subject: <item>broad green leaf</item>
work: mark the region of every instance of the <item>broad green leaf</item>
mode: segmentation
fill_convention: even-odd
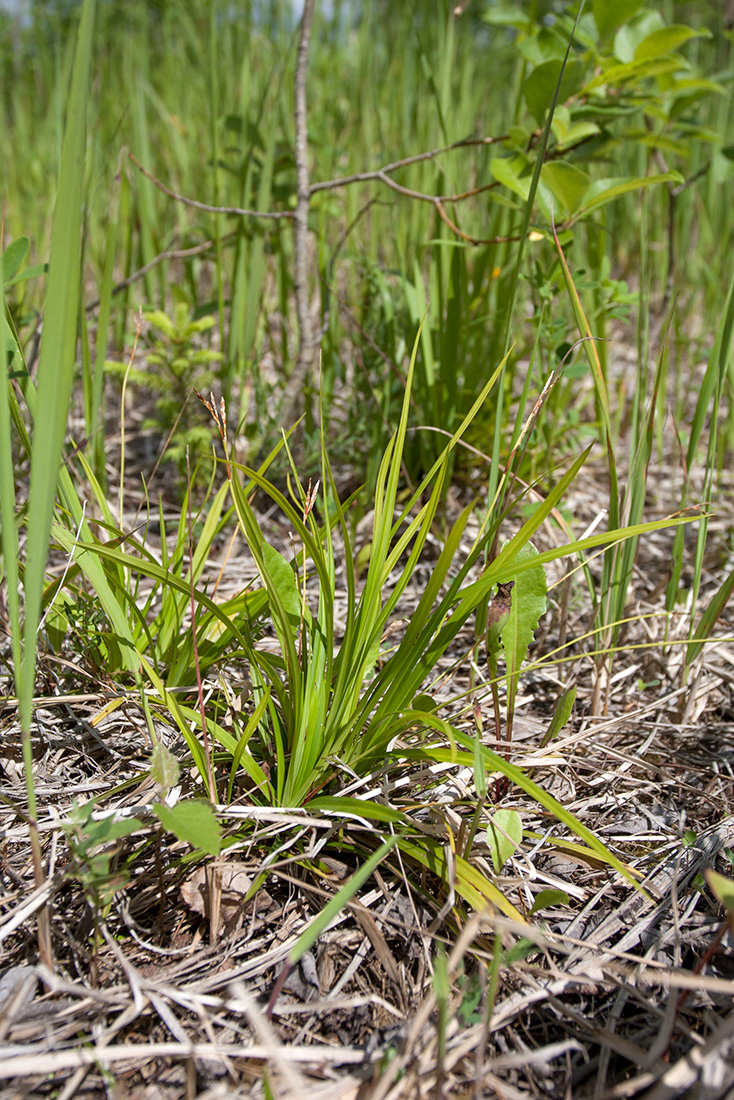
[[[531,183],[530,178],[519,178],[515,166],[517,162],[511,158],[503,157],[496,157],[491,161],[490,168],[492,176],[500,183],[526,202],[528,197]]]
[[[579,209],[591,183],[591,179],[589,175],[574,165],[560,160],[544,164],[541,174],[542,181],[546,184],[553,194],[562,204],[567,214],[571,215]]]
[[[18,274],[11,278],[7,278],[5,282],[6,288],[37,278],[48,273],[48,263],[38,263],[30,266],[24,269]]]
[[[684,179],[676,170],[645,177],[629,178],[610,178],[595,181],[589,188],[581,212],[586,213],[596,210],[624,194],[669,182],[676,183],[681,183]]]
[[[670,91],[674,96],[691,97],[691,101],[695,101],[699,93],[713,94],[723,96],[728,94],[724,83],[715,80],[691,77],[689,78],[678,78]],[[703,135],[707,141],[718,143],[721,138],[720,132],[714,128],[697,125],[695,131],[696,139]],[[684,142],[684,148],[689,148]]]
[[[593,0],[592,11],[600,39],[604,39],[635,14],[643,4],[644,0]]]
[[[521,962],[538,950],[537,945],[533,940],[526,937],[521,937],[517,942],[510,947],[502,957],[502,961],[504,965],[510,967],[516,962]]]
[[[163,803],[156,803],[152,808],[166,830],[174,834],[178,839],[212,855],[218,855],[221,848],[221,828],[210,803],[201,801],[181,801],[171,808]]]
[[[522,822],[519,814],[516,810],[498,809],[492,816],[490,823],[487,829],[487,839],[495,872],[499,874],[505,864],[522,842]]]
[[[538,122],[542,123],[548,110],[551,106],[563,65],[561,59],[554,59],[537,66],[528,76],[524,84],[524,97],[528,109]],[[561,81],[557,102],[563,103],[580,89],[584,73],[584,64],[579,61],[573,61],[566,64]]]
[[[570,901],[569,895],[560,889],[547,888],[540,891],[536,896],[528,915],[532,915],[543,910],[557,905],[568,906]]]
[[[501,635],[501,643],[504,651],[509,683],[508,692],[514,692],[522,664],[526,657],[540,619],[546,609],[547,582],[544,567],[540,564],[532,565],[514,579],[509,614]],[[532,562],[539,555],[532,543],[527,543],[516,556],[517,564]]]
[[[546,184],[542,182],[539,175],[537,187],[533,188],[534,176],[528,175],[521,176],[517,174],[526,166],[525,158],[521,157],[513,158],[494,158],[490,166],[490,170],[495,179],[519,197],[526,205],[526,210],[532,192],[545,218],[550,218],[551,202],[551,193]],[[540,170],[540,162],[535,166]],[[527,219],[529,225],[529,215]]]
[[[559,108],[557,110],[552,123],[552,129],[559,147],[564,147],[575,144],[600,133],[600,128],[597,123],[589,121],[580,121],[572,122],[559,118]],[[547,167],[554,162],[548,162]]]
[[[527,128],[519,126],[512,126],[508,129],[508,133],[510,141],[521,149],[526,147],[530,137],[530,132]]]
[[[608,86],[615,87],[632,82],[638,82],[642,80],[674,73],[687,67],[687,63],[684,58],[678,55],[665,55],[659,58],[646,59],[608,66],[586,84],[582,90],[582,94],[591,92],[597,88]]]
[[[637,17],[620,26],[614,36],[612,51],[614,57],[624,64],[633,61],[635,51],[640,42],[655,30],[662,29],[665,25],[661,12],[647,9],[642,11]]]
[[[520,31],[527,32],[529,17],[527,12],[523,11],[520,5],[502,0],[496,0],[491,7],[485,8],[481,16],[482,20],[491,25],[513,27]]]
[[[109,843],[114,840],[121,839],[141,829],[143,823],[135,818],[117,818],[111,814],[95,821],[91,816],[82,827],[88,842],[90,846]]]
[[[674,52],[683,44],[692,38],[704,36],[711,37],[710,32],[705,30],[697,31],[690,27],[683,25],[673,24],[654,31],[641,42],[635,51],[634,60],[639,61],[651,60]]]
[[[263,566],[266,575],[264,579],[270,588],[276,591],[288,616],[288,620],[294,639],[297,637],[300,623],[301,609],[301,599],[295,574],[293,568],[277,550],[264,541],[261,547]]]

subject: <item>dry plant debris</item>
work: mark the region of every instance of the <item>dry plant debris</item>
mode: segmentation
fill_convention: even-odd
[[[585,657],[579,653],[575,676],[581,688],[573,725],[543,749],[539,742],[558,683],[553,668],[540,665],[522,681],[513,758],[606,842],[633,872],[646,893],[638,892],[575,847],[558,824],[516,790],[502,803],[521,812],[526,838],[497,879],[506,895],[526,914],[542,890],[556,891],[550,906],[521,926],[494,913],[468,913],[426,870],[389,859],[290,973],[271,1016],[266,1011],[272,987],[298,934],[356,868],[355,858],[374,844],[374,825],[300,810],[262,810],[237,799],[219,814],[229,836],[240,838],[221,859],[191,865],[188,847],[156,833],[151,823],[145,718],[133,697],[112,708],[115,690],[63,693],[78,682],[75,670],[45,665],[49,696],[37,713],[37,788],[50,877],[42,892],[33,889],[25,827],[14,709],[4,708],[0,954],[1,1096],[97,1097],[264,1096],[317,1098],[500,1097],[722,1097],[733,1095],[734,957],[728,931],[701,875],[707,867],[731,869],[734,726],[731,716],[731,643],[712,644],[684,695],[677,686],[676,650],[654,617],[631,623],[625,643],[649,645],[618,664],[610,696],[613,715],[601,721],[583,718]],[[431,831],[454,846],[473,802],[472,770],[415,766],[369,784],[344,781],[344,789],[406,810],[418,831]],[[72,801],[95,796],[100,811],[139,817],[145,826],[119,843],[110,873],[130,865],[129,882],[96,917],[61,827]],[[639,557],[641,611],[658,611],[665,535],[646,541]],[[36,965],[31,917],[45,900],[51,905],[56,974]],[[469,684],[469,668],[448,660],[441,693],[454,700]],[[432,973],[441,943],[448,945],[449,1000],[442,1006]],[[536,659],[553,649],[557,611],[539,638]],[[244,556],[227,560],[227,583],[253,571]],[[488,874],[492,859],[480,832],[471,858]],[[416,587],[395,619],[398,633],[419,597]],[[157,720],[158,736],[180,754],[176,732]],[[593,486],[587,482],[576,512],[593,511]],[[571,611],[570,636],[589,612],[580,604]],[[459,697],[457,722],[472,723],[472,711]]]

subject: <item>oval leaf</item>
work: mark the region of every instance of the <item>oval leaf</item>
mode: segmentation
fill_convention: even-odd
[[[526,105],[533,116],[541,123],[552,102],[562,67],[562,60],[554,59],[537,66],[530,74],[524,83],[524,94]],[[567,64],[563,72],[558,99],[558,103],[564,103],[580,88],[584,73],[584,65],[578,60]]]
[[[546,605],[547,580],[544,567],[540,564],[535,564],[517,575],[512,591],[511,604],[508,617],[502,631],[501,644],[504,652],[508,676],[511,684],[517,681],[521,666],[527,655],[541,616],[545,613]],[[529,541],[519,552],[515,560],[519,564],[538,556],[538,551]]]
[[[570,902],[569,895],[563,891],[558,889],[547,888],[539,892],[536,896],[528,915],[531,915],[542,910],[558,905],[567,906]]]
[[[173,787],[177,784],[180,773],[179,765],[175,756],[166,746],[159,742],[154,748],[151,758],[151,777],[154,783],[166,791]]]
[[[572,164],[560,160],[547,163],[542,167],[541,178],[553,194],[561,203],[568,214],[574,214],[582,203],[584,197],[589,189],[591,181],[589,175]]]
[[[522,824],[520,816],[515,810],[498,809],[493,815],[487,830],[487,839],[495,871],[498,875],[507,861],[519,846],[522,840]]]
[[[682,176],[678,172],[672,171],[647,177],[631,178],[611,178],[595,181],[591,186],[588,191],[583,209],[584,213],[597,209],[620,196],[627,193],[667,182],[682,183]]]
[[[698,37],[706,32],[696,30],[684,25],[670,25],[654,31],[641,42],[635,51],[634,61],[655,59],[673,52],[692,37]]]
[[[275,590],[287,614],[290,628],[295,639],[299,630],[301,609],[301,598],[293,568],[275,548],[264,542],[261,547],[264,570],[266,574],[265,579],[268,586]]]

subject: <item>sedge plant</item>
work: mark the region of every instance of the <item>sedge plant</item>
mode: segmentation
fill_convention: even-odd
[[[192,576],[179,548],[187,539],[186,524],[180,526],[175,550],[160,563],[140,544],[124,549],[115,540],[77,539],[59,529],[55,532],[82,573],[94,562],[109,582],[100,597],[111,624],[123,622],[120,651],[131,645],[150,688],[149,705],[163,709],[178,725],[205,784],[209,773],[201,732],[202,720],[219,765],[218,798],[227,800],[244,775],[249,799],[262,805],[308,806],[311,811],[368,818],[399,832],[401,852],[445,878],[450,872],[441,845],[426,837],[418,841],[404,834],[409,818],[386,801],[332,793],[344,774],[368,780],[386,767],[404,767],[414,761],[467,765],[480,772],[505,776],[573,830],[591,850],[624,873],[618,861],[576,818],[513,764],[422,704],[420,694],[440,658],[472,621],[478,606],[499,585],[515,584],[522,594],[524,576],[536,576],[546,562],[666,526],[666,520],[596,535],[541,554],[531,553],[531,539],[581,471],[588,452],[580,454],[544,501],[483,571],[482,556],[492,529],[483,530],[463,558],[459,552],[473,505],[466,505],[450,529],[418,605],[398,646],[386,655],[381,644],[424,551],[442,495],[451,453],[499,376],[501,363],[438,460],[406,502],[398,504],[402,453],[407,432],[416,341],[399,425],[382,459],[376,487],[368,566],[360,589],[348,514],[351,501],[341,503],[323,443],[323,484],[289,498],[267,475],[267,463],[257,469],[239,466],[230,453],[225,404],[205,399],[224,443],[226,481],[214,495],[193,556],[196,648],[205,668],[234,657],[245,664],[252,689],[251,710],[232,731],[216,706],[202,716],[176,690],[192,681],[194,647],[182,627],[192,594]],[[258,576],[242,595],[218,603],[197,578],[214,535],[232,511],[251,550]],[[490,880],[461,856],[457,857],[457,893],[478,908],[489,899],[516,919],[517,911]],[[252,499],[258,492],[277,507],[295,536],[297,550],[290,560],[265,537]],[[347,586],[342,639],[337,642],[337,555],[342,555]],[[140,609],[129,586],[140,575],[154,581],[160,597]],[[518,643],[511,682],[516,685],[522,646]],[[269,625],[271,641],[261,637]]]

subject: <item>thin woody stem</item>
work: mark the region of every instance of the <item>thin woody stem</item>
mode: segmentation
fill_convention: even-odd
[[[425,152],[406,157],[375,170],[357,173],[320,182],[311,185],[311,195],[320,191],[333,189],[359,182],[368,182],[372,180],[380,180],[384,182],[383,177],[402,168],[433,159],[444,153],[463,148],[492,145],[507,140],[508,134],[494,137],[469,138]]]
[[[425,193],[404,189],[389,178],[390,174],[406,167],[433,159],[445,153],[464,148],[493,145],[507,140],[507,134],[496,137],[470,138],[407,157],[371,171],[361,172],[308,185],[309,197],[324,190],[333,190],[361,182],[378,181],[393,187],[397,192],[422,201],[435,202],[437,197]],[[129,152],[128,157],[142,174],[161,191],[177,202],[210,213],[271,219],[291,219],[296,217],[296,212],[291,210],[271,211],[259,211],[233,206],[219,206],[195,200],[174,191],[142,165],[133,153]],[[494,183],[457,195],[438,197],[442,202],[457,202],[499,185]]]
[[[305,0],[300,31],[295,76],[295,154],[297,181],[297,201],[294,218],[294,289],[300,339],[296,375],[305,381],[313,364],[316,348],[316,342],[311,318],[308,288],[308,221],[310,198],[308,166],[306,80],[309,47],[315,0]]]
[[[207,212],[220,214],[275,219],[293,218],[293,211],[281,211],[265,212],[230,206],[216,206],[186,197],[172,190],[146,169],[143,166],[133,153],[129,152],[128,156],[142,174],[160,190],[176,201],[188,206]]]

